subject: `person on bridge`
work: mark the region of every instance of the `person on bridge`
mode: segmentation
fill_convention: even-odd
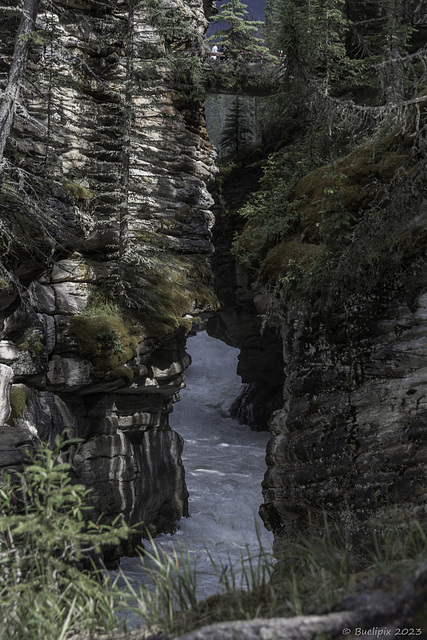
[[[212,47],[212,53],[214,54],[218,52],[218,47],[215,43]],[[215,60],[217,60],[217,56],[216,55],[212,55],[211,54],[210,59]]]

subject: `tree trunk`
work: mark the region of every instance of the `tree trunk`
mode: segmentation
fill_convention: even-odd
[[[28,34],[34,30],[38,7],[38,0],[24,0],[23,13],[15,40],[15,46],[7,84],[2,96],[0,107],[0,171],[1,173],[4,148],[11,130],[18,101],[23,75],[25,70],[29,47],[29,41]]]

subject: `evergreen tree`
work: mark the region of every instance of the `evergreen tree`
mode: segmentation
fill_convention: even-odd
[[[264,13],[265,19],[263,31],[266,44],[271,52],[276,55],[276,36],[275,32],[276,30],[275,25],[277,21],[278,17],[277,4],[275,0],[266,0],[266,4]]]
[[[286,54],[291,74],[297,74],[299,78],[306,80],[314,79],[321,84],[325,94],[329,93],[329,84],[339,77],[348,79],[349,67],[345,46],[347,23],[344,13],[344,0],[279,0],[278,4],[279,12],[279,27],[277,35],[277,48]]]
[[[237,155],[241,149],[249,143],[253,136],[253,131],[249,124],[247,115],[242,97],[236,96],[225,118],[225,124],[221,135],[220,144],[220,148],[230,155]]]
[[[258,34],[259,27],[264,23],[261,21],[253,21],[248,19],[249,13],[247,9],[247,5],[238,0],[228,0],[220,7],[220,11],[212,20],[212,24],[226,24],[223,28],[206,40],[210,43],[215,42],[223,47],[229,57],[233,59],[244,57],[248,59],[256,59],[257,56],[268,57],[269,53]]]

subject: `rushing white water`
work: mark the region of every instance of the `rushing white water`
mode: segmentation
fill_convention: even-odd
[[[187,349],[193,359],[186,376],[187,386],[181,393],[181,401],[175,405],[170,421],[172,428],[182,435],[185,441],[183,459],[190,498],[189,503],[190,517],[181,520],[178,531],[173,535],[163,535],[156,539],[156,545],[171,553],[177,544],[195,559],[198,571],[198,597],[203,598],[218,592],[219,582],[209,558],[209,553],[217,566],[237,563],[242,555],[259,553],[259,538],[265,550],[271,550],[272,536],[264,528],[257,512],[262,501],[261,484],[265,468],[265,449],[269,434],[254,432],[229,417],[229,407],[241,390],[241,382],[236,373],[238,351],[202,332],[189,339]],[[120,565],[129,578],[142,580],[143,569],[133,559],[124,559]]]

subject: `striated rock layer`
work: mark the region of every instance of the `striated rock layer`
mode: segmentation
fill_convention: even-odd
[[[45,181],[47,175],[53,186],[48,203],[58,224],[70,230],[64,246],[46,250],[46,261],[34,260],[28,244],[9,258],[8,268],[14,275],[14,287],[2,283],[1,300],[3,324],[0,339],[0,361],[11,378],[9,426],[0,427],[0,466],[20,464],[26,447],[39,439],[50,440],[62,431],[83,441],[72,448],[71,457],[78,479],[92,489],[93,516],[124,517],[130,524],[142,523],[155,532],[172,530],[177,519],[187,513],[187,493],[181,461],[182,440],[168,425],[168,415],[184,381],[184,371],[190,361],[185,352],[185,332],[191,316],[215,306],[207,260],[212,251],[210,232],[213,221],[209,188],[214,178],[214,153],[207,136],[201,104],[189,93],[194,79],[185,70],[201,53],[200,44],[213,3],[200,0],[139,3],[60,0],[40,7],[36,30],[40,37],[32,44],[19,106],[6,151],[6,167]],[[18,18],[8,14],[2,23],[3,51],[0,81],[5,84]],[[7,393],[3,393],[2,422],[9,414]]]

